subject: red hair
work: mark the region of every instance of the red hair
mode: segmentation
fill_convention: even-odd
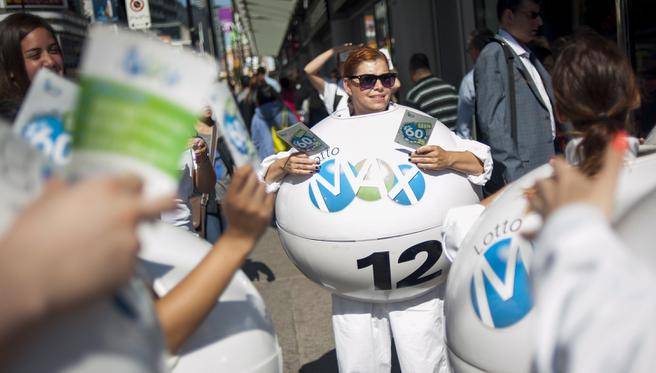
[[[355,75],[358,67],[362,63],[368,61],[382,60],[389,67],[387,60],[384,54],[376,49],[368,47],[361,47],[351,52],[348,57],[344,63],[342,68],[344,77],[349,77]]]

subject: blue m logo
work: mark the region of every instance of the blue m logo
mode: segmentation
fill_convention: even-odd
[[[495,243],[481,256],[473,274],[470,287],[470,295],[473,307],[480,320],[486,325],[493,328],[501,328],[508,327],[518,322],[525,317],[532,308],[533,302],[531,295],[526,262],[527,254],[521,250],[518,245],[511,246],[512,238],[505,238]]]

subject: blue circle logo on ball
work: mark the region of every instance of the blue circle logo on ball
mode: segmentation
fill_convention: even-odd
[[[474,270],[470,286],[470,296],[473,308],[479,319],[487,326],[493,328],[504,328],[512,326],[524,318],[532,308],[533,304],[530,288],[527,266],[519,245],[511,245],[512,239],[506,238],[496,242],[481,256]]]

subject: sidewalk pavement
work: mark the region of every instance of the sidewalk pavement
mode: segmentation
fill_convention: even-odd
[[[307,372],[318,373],[338,372],[331,323],[331,296],[327,290],[307,279],[288,258],[282,248],[276,230],[270,227],[260,240],[257,246],[242,268],[252,281],[262,296],[272,317],[283,353],[285,373]]]

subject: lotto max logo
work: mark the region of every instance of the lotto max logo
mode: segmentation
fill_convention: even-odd
[[[60,165],[67,163],[70,158],[72,137],[65,129],[63,122],[59,116],[55,115],[46,114],[36,116],[21,130],[21,136],[25,139],[40,152],[55,164]]]
[[[316,174],[310,179],[309,190],[310,199],[313,205],[324,212],[336,212],[342,210],[351,204],[356,197],[366,201],[376,201],[386,196],[395,202],[402,205],[412,205],[418,203],[423,197],[426,187],[424,177],[417,167],[409,164],[391,165],[380,159],[365,159],[354,165],[347,161],[339,159],[331,159],[322,164],[320,172]]]
[[[503,328],[511,326],[525,317],[532,308],[533,302],[530,289],[526,262],[527,258],[518,245],[512,246],[511,237],[496,242],[482,255],[472,277],[470,289],[470,294],[473,307],[480,320],[486,325],[492,328]]]

